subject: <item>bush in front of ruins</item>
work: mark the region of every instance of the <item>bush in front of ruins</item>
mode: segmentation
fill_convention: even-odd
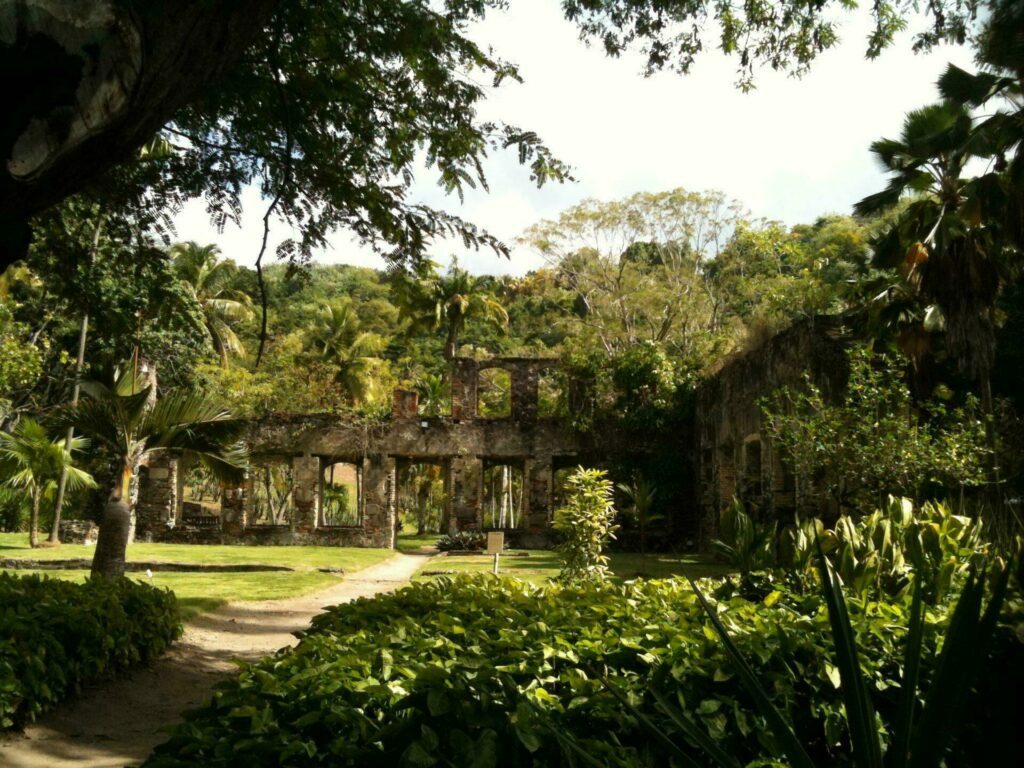
[[[553,528],[561,536],[556,548],[563,564],[559,576],[562,581],[599,580],[604,578],[608,571],[608,558],[604,551],[618,527],[615,523],[616,511],[613,504],[613,486],[605,471],[579,467],[566,478],[566,499],[564,504],[555,511]]]
[[[463,530],[442,536],[436,543],[436,547],[440,552],[461,551],[481,551],[485,549],[486,545],[486,534],[480,531],[470,530]]]
[[[82,584],[34,575],[20,576],[4,573],[0,575],[0,730],[20,726],[67,698],[78,693],[83,684],[144,664],[163,652],[182,630],[174,593],[128,580],[90,580]]]

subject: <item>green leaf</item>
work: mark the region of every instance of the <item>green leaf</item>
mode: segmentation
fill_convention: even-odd
[[[706,614],[707,614],[736,668],[741,682],[753,698],[758,709],[768,722],[771,731],[782,753],[780,757],[787,757],[794,768],[814,768],[813,763],[787,721],[771,701],[752,670],[729,636],[716,611],[709,603],[692,578],[687,577],[689,582]]]
[[[830,562],[819,547],[818,562],[823,594],[828,612],[842,686],[842,691],[855,759],[859,768],[882,768],[881,744],[878,737],[875,713],[865,679],[862,674],[852,627],[850,622],[840,584]]]

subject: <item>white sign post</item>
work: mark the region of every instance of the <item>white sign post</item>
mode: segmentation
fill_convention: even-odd
[[[504,532],[500,531],[491,531],[487,533],[487,545],[485,553],[493,555],[493,573],[497,575],[499,567],[499,558],[504,548]]]

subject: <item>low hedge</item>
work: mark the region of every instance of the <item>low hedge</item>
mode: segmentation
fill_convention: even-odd
[[[35,575],[23,576],[1,573],[0,578],[0,729],[19,727],[66,698],[79,692],[83,684],[130,668],[158,656],[182,631],[174,593],[124,579],[113,581],[101,580],[78,583]]]
[[[603,674],[664,729],[682,740],[677,728],[652,705],[651,686],[684,705],[740,763],[763,764],[771,738],[687,584],[670,581],[542,590],[514,580],[477,576],[418,583],[391,595],[335,607],[320,616],[298,646],[243,669],[239,677],[221,687],[210,704],[189,717],[147,763],[148,768],[167,768],[190,765],[219,766],[550,766],[565,765],[565,733],[600,764],[622,766],[670,765],[670,758],[603,684]],[[779,708],[790,713],[810,752],[824,764],[851,765],[826,613],[817,598],[774,589],[760,600],[748,600],[726,586],[718,587],[719,611]],[[907,608],[899,604],[870,603],[851,610],[862,648],[862,664],[880,695],[879,713],[887,723],[893,720]],[[928,649],[933,650],[948,609],[929,613]]]

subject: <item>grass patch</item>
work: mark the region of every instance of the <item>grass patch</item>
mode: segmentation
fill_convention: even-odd
[[[396,541],[396,549],[401,552],[411,552],[415,553],[426,550],[433,550],[441,534],[437,533],[428,533],[420,535],[412,532],[405,532],[403,531],[398,534]]]
[[[385,560],[393,554],[393,550],[348,547],[302,546],[190,545],[186,544],[135,543],[128,545],[127,561],[142,561],[223,564],[268,564],[312,569],[322,567],[339,568],[351,573]],[[38,560],[49,560],[83,558],[92,559],[95,547],[76,544],[66,544],[56,547],[42,547],[34,550],[29,547],[27,533],[0,533],[0,558],[24,558]]]
[[[310,571],[294,572],[200,573],[154,573],[152,580],[143,574],[129,573],[128,577],[134,581],[174,591],[183,620],[187,621],[200,614],[211,611],[230,601],[256,601],[282,599],[311,593],[340,583],[341,577],[333,574]],[[89,571],[79,570],[30,571],[21,569],[6,571],[15,575],[38,574],[70,581],[84,582]]]
[[[548,550],[527,550],[524,557],[522,552],[512,552],[500,558],[499,574],[512,576],[533,584],[542,585],[559,573],[559,562],[555,553]],[[452,555],[431,559],[414,575],[414,580],[429,580],[441,575],[450,575],[489,572],[493,569],[493,557],[486,555]]]
[[[709,557],[693,554],[681,555],[622,553],[612,553],[610,557],[610,563],[614,576],[613,580],[619,582],[635,578],[668,578],[674,576],[689,576],[695,578],[727,575],[729,567],[711,561]],[[526,550],[526,557],[519,551],[501,557],[499,572],[541,586],[558,575],[560,568],[560,561],[556,553],[550,550]],[[432,559],[420,569],[414,578],[418,580],[432,579],[440,575],[491,572],[493,561],[489,555],[456,555]]]
[[[667,554],[611,553],[610,558],[610,565],[616,577],[621,580],[636,578],[668,578],[676,576],[688,576],[692,578],[717,577],[728,575],[732,570],[728,566],[714,561],[710,556],[690,553],[682,555]]]

